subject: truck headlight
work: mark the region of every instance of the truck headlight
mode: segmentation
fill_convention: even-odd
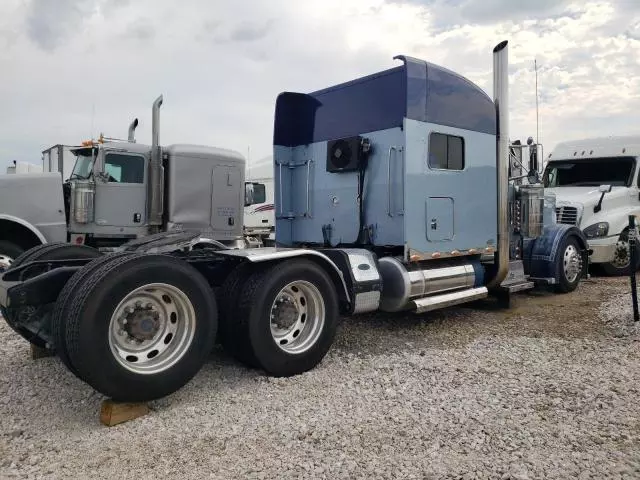
[[[609,226],[608,222],[601,222],[591,225],[583,230],[583,232],[587,238],[594,238],[603,237],[608,234]]]

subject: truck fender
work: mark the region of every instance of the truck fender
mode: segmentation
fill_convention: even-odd
[[[614,237],[614,244],[622,233],[628,230],[629,223],[628,219],[629,215],[634,215],[636,219],[636,224],[640,223],[640,215],[637,211],[633,210],[633,211],[616,212],[616,214],[614,215],[607,216],[606,220],[609,224],[609,228],[608,237]]]
[[[42,233],[34,226],[28,222],[18,217],[13,216],[4,214],[0,214],[0,220],[6,220],[18,224],[27,229],[37,237],[42,244],[47,243],[46,239]]]
[[[536,238],[526,240],[524,244],[523,253],[523,263],[526,275],[538,279],[548,279],[555,278],[555,264],[561,242],[567,237],[574,236],[577,240],[583,255],[583,268],[586,273],[588,266],[588,242],[586,237],[580,229],[572,225],[560,224],[553,224],[544,227],[542,235]]]
[[[337,292],[341,300],[349,304],[351,303],[349,291],[343,273],[337,265],[326,255],[318,251],[307,249],[285,248],[280,248],[262,247],[264,248],[246,249],[232,249],[219,251],[218,254],[244,258],[251,263],[260,263],[293,258],[307,258],[314,261],[323,267],[331,277],[336,287]]]

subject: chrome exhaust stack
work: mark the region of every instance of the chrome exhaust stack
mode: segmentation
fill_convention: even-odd
[[[508,221],[509,155],[509,115],[508,110],[509,106],[508,67],[508,41],[504,40],[494,47],[493,54],[493,73],[494,101],[497,118],[496,164],[497,168],[497,211],[498,219],[497,250],[495,258],[496,266],[495,275],[487,285],[489,289],[498,288],[507,275],[509,267],[509,225]]]
[[[128,142],[133,143],[135,143],[135,129],[137,128],[138,124],[138,120],[136,117],[131,123],[129,126],[128,133]]]
[[[163,96],[161,95],[153,102],[152,117],[152,135],[151,158],[149,172],[149,208],[148,223],[151,225],[161,225],[163,213],[163,196],[164,178],[162,162],[162,151],[159,142],[160,114],[159,115],[160,108],[163,102]]]

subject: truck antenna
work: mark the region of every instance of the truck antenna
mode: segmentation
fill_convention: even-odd
[[[93,102],[92,105],[91,127],[90,137],[93,142],[94,136],[94,126],[95,108],[95,102]]]
[[[536,107],[536,144],[539,144],[539,118],[538,95],[538,78],[537,63],[537,59],[534,59],[535,81],[535,85]]]

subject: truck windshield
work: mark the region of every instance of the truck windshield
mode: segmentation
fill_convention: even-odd
[[[70,177],[72,179],[76,178],[85,179],[89,178],[93,168],[93,164],[95,156],[97,156],[97,152],[94,151],[93,153],[91,149],[82,149],[84,150],[74,151],[77,157],[72,173]]]
[[[546,167],[543,180],[545,187],[550,188],[568,186],[597,186],[607,184],[614,186],[629,186],[635,162],[633,157],[614,157],[612,158],[597,158],[574,161],[569,160],[565,161],[550,162]]]

